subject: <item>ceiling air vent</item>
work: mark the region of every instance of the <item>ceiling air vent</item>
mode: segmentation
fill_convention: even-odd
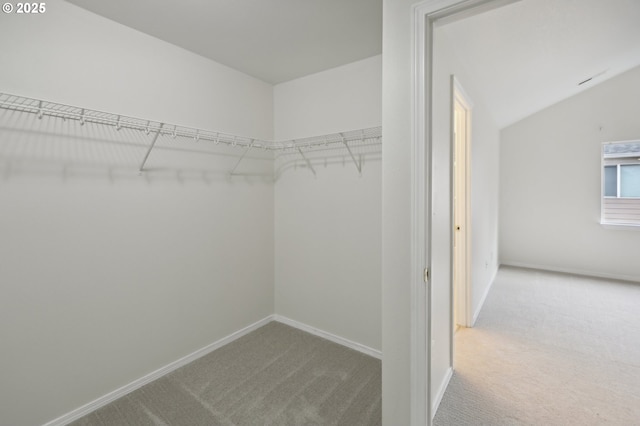
[[[609,70],[604,70],[578,83],[578,86],[582,85],[606,73]]]

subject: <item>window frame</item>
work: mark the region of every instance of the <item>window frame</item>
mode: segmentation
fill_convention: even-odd
[[[640,165],[640,152],[636,153],[630,153],[622,154],[618,157],[605,157],[606,153],[605,150],[608,145],[619,144],[640,144],[640,139],[635,140],[613,141],[602,143],[600,153],[601,164],[600,169],[601,177],[600,181],[601,183],[600,204],[601,208],[600,217],[600,224],[607,229],[623,229],[640,231],[640,219],[636,222],[615,222],[605,218],[605,200],[612,200],[616,199],[625,200],[637,200],[640,207],[640,197],[624,197],[620,196],[621,190],[621,166],[628,165]],[[605,176],[606,178],[605,167],[616,166],[616,196],[609,196],[605,195]]]
[[[618,164],[605,164],[603,159],[603,167],[602,165],[603,170],[602,183],[603,183],[602,196],[604,198],[619,198],[620,188],[620,169]],[[605,170],[609,167],[615,167],[616,171],[616,195],[614,196],[610,195],[606,195],[606,186],[607,188],[606,181],[607,175]]]
[[[640,199],[640,195],[631,197],[627,196],[621,196],[621,170],[622,166],[640,166],[640,161],[633,162],[621,162],[614,164],[609,164],[603,163],[603,174],[602,178],[603,186],[602,194],[603,198],[620,199]],[[605,194],[606,182],[606,174],[604,171],[608,167],[616,167],[616,196],[607,195]]]

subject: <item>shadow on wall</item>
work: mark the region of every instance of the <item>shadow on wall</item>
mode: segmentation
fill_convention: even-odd
[[[251,151],[238,162],[244,151],[242,147],[215,145],[207,141],[196,141],[191,138],[179,136],[174,138],[164,134],[160,135],[145,165],[143,173],[139,170],[154,137],[153,133],[127,128],[117,129],[113,126],[86,122],[82,126],[78,121],[45,115],[41,117],[28,112],[0,109],[0,180],[7,181],[22,178],[56,177],[63,181],[74,179],[107,180],[111,183],[118,181],[144,180],[148,184],[171,181],[181,184],[191,183],[242,182],[250,183],[273,182],[273,156],[270,152]],[[229,172],[235,168],[236,172],[232,177]]]

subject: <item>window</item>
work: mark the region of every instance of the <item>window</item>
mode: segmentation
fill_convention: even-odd
[[[618,187],[617,183],[618,179],[618,166],[604,166],[605,180],[604,185],[604,197],[618,197]]]
[[[602,224],[640,226],[640,141],[626,141],[624,142],[611,142],[603,144],[602,167]]]
[[[604,197],[630,198],[640,198],[640,164],[620,164],[604,166]]]

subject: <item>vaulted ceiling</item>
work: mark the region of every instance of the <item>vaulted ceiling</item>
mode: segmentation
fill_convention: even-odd
[[[640,0],[520,0],[502,7],[443,25],[439,28],[453,44],[455,52],[473,78],[499,126],[506,126],[528,115],[640,64]],[[100,15],[211,59],[272,84],[287,81],[382,53],[382,0],[66,0]]]
[[[483,99],[501,128],[531,114],[623,72],[640,65],[640,0],[522,0],[511,4],[440,27],[453,44],[455,53],[473,78],[476,86],[481,88]]]

